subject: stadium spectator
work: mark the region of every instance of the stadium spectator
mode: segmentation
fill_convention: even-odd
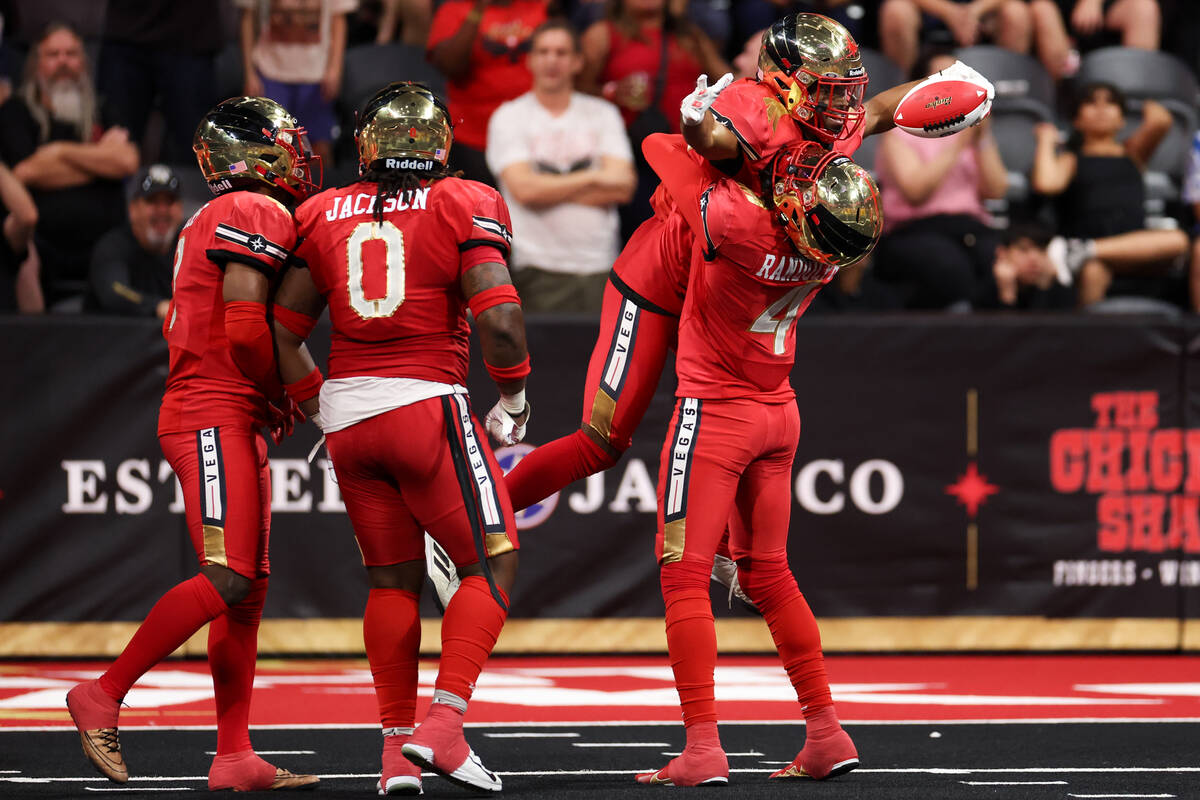
[[[489,121],[487,153],[488,166],[497,177],[519,236],[514,242],[512,260],[514,281],[527,311],[566,311],[599,313],[607,276],[618,251],[619,220],[616,205],[631,200],[636,181],[628,139],[618,110],[610,102],[573,90],[573,80],[583,67],[578,37],[568,23],[549,20],[534,32],[528,62],[533,78],[533,90],[500,106]]]
[[[989,274],[997,240],[982,200],[1004,196],[1007,188],[1007,174],[988,120],[978,125],[951,137],[930,139],[915,137],[895,128],[884,134],[877,157],[876,166],[884,214],[885,233],[876,252],[875,274],[882,280],[900,287],[907,308],[965,310],[970,306],[980,280]],[[953,56],[939,54],[928,57],[913,74],[920,76],[951,66]]]
[[[1193,218],[1191,254],[1189,276],[1189,289],[1191,309],[1200,312],[1200,131],[1193,136],[1182,194],[1182,200],[1190,206]]]
[[[424,48],[428,39],[433,12],[433,0],[382,0],[382,7],[378,25],[378,31],[375,41],[379,45],[398,40],[406,44]],[[397,38],[397,28],[400,34]]]
[[[448,0],[436,9],[427,50],[429,61],[448,77],[447,98],[454,129],[454,143],[450,165],[452,169],[462,171],[465,177],[495,186],[495,179],[488,168],[485,155],[488,120],[500,104],[528,91],[533,83],[525,62],[533,31],[547,19],[547,2],[543,0]]]
[[[22,310],[29,310],[17,287],[17,282],[23,266],[30,256],[30,245],[38,217],[37,209],[31,196],[24,186],[12,173],[6,164],[0,162],[0,313]]]
[[[698,73],[707,73],[714,82],[730,68],[705,34],[691,22],[677,15],[665,0],[614,0],[608,19],[593,24],[583,33],[582,42],[585,64],[579,85],[585,92],[599,94],[620,106],[628,129],[637,169],[638,185],[633,202],[622,211],[622,230],[624,240],[650,213],[649,197],[657,180],[641,155],[641,144],[646,135],[655,132],[679,132],[679,104],[694,89]]]
[[[347,14],[355,10],[359,0],[235,0],[242,11],[240,30],[246,96],[269,96],[295,114],[307,131],[313,150],[326,164],[330,163],[335,119],[333,103],[340,89],[347,35]]]
[[[1074,133],[1066,149],[1060,151],[1058,130],[1050,123],[1041,123],[1036,130],[1037,143],[1032,177],[1034,191],[1058,198],[1058,222],[1062,236],[1050,244],[1049,252],[1062,273],[1078,279],[1080,304],[1085,306],[1106,298],[1112,286],[1114,294],[1144,294],[1157,291],[1150,281],[1163,275],[1170,263],[1188,249],[1187,236],[1180,230],[1146,230],[1142,171],[1172,124],[1170,113],[1157,102],[1146,100],[1142,110],[1142,123],[1124,142],[1117,139],[1125,124],[1126,99],[1115,86],[1099,83],[1082,87],[1073,116]],[[1113,287],[1115,274],[1125,279]]]
[[[120,180],[137,170],[138,154],[124,127],[105,127],[107,116],[99,103],[88,71],[82,40],[68,24],[54,22],[42,33],[31,50],[20,90],[0,107],[0,160],[12,165],[13,174],[29,188],[40,213],[34,240],[40,263],[39,280],[46,308],[81,310],[88,289],[87,268],[92,246],[103,234],[123,220],[125,211]]]
[[[1001,244],[997,248],[990,281],[986,281],[975,302],[976,308],[993,309],[1055,310],[1073,308],[1076,303],[1073,286],[1060,280],[1054,263],[1046,250],[1052,238],[1047,227],[1034,223],[1015,223],[1001,233]]]
[[[1056,0],[1062,15],[1069,23],[1069,28],[1084,50],[1103,43],[1105,34],[1112,34],[1119,37],[1119,43],[1125,46],[1151,50],[1158,49],[1162,31],[1162,12],[1157,0]]]
[[[92,289],[101,309],[109,313],[133,316],[155,316],[160,319],[166,318],[172,290],[172,255],[178,230],[184,218],[178,178],[169,166],[156,164],[140,171],[133,181],[128,209],[129,221],[100,238],[93,251],[90,274]]]
[[[1038,51],[1048,69],[1057,76],[1067,70],[1068,49],[1061,16],[1051,0],[884,0],[879,11],[879,33],[883,52],[904,69],[911,69],[918,59],[923,30],[930,20],[944,26],[958,46],[971,46],[986,38],[1007,49],[1023,53],[1031,52],[1035,34],[1038,39]]]
[[[741,52],[733,58],[732,65],[735,79],[750,78],[757,78],[759,55],[762,43],[762,39],[765,29],[754,31],[746,41]]]
[[[769,27],[772,23],[786,14],[804,12],[821,14],[834,19],[848,29],[857,42],[863,43],[868,24],[878,13],[879,0],[740,0],[730,4],[730,13],[735,30],[746,33]]]
[[[216,54],[223,45],[219,15],[208,5],[200,3],[181,3],[176,0],[108,0],[97,77],[98,90],[110,105],[113,121],[130,131],[130,136],[164,161],[183,163],[192,161],[191,143],[196,123],[216,100],[214,64]],[[144,143],[147,119],[155,106],[161,111],[165,125],[165,138],[160,152],[156,143]]]

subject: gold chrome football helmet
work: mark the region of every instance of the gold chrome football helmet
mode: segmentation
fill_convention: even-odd
[[[357,118],[355,137],[359,154],[360,174],[370,169],[402,169],[428,172],[447,165],[453,138],[449,112],[444,103],[424,84],[413,82],[393,82],[380,90],[367,100]]]
[[[281,189],[300,201],[321,188],[321,159],[313,155],[306,131],[289,112],[278,103],[267,98],[242,96],[224,100],[206,113],[195,132],[193,146],[201,170],[214,194],[264,184]]]
[[[763,34],[759,60],[760,80],[774,91],[787,112],[812,135],[825,144],[852,136],[865,121],[863,97],[868,78],[857,43],[846,28],[834,20],[818,14],[798,13],[786,16],[772,24]]]
[[[802,142],[782,149],[772,160],[770,198],[797,251],[805,257],[841,267],[851,266],[871,252],[882,233],[882,220],[877,187],[868,173],[845,155],[828,151],[815,142]]]

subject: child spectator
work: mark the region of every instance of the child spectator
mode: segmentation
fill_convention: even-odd
[[[1073,275],[1079,283],[1079,303],[1086,306],[1106,298],[1115,275],[1129,278],[1116,287],[1116,294],[1144,294],[1158,291],[1145,279],[1164,275],[1171,262],[1187,250],[1188,238],[1181,230],[1149,230],[1145,224],[1143,170],[1172,124],[1170,112],[1154,101],[1144,101],[1141,125],[1123,142],[1117,138],[1125,124],[1126,99],[1116,87],[1098,82],[1082,88],[1073,116],[1073,135],[1067,150],[1059,150],[1057,128],[1044,122],[1036,130],[1037,142],[1032,177],[1033,189],[1041,194],[1059,197],[1058,220],[1062,236],[1050,244],[1049,252],[1064,275]]]
[[[358,0],[235,0],[242,11],[240,34],[243,57],[246,95],[269,97],[289,109],[306,129],[314,151],[328,165],[332,151],[332,132],[335,122],[333,103],[340,89],[347,33],[346,15],[356,9]],[[380,83],[386,82],[389,76],[380,76]]]

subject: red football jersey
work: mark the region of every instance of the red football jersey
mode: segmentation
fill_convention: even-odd
[[[804,130],[787,112],[782,103],[768,85],[746,77],[733,83],[719,94],[711,107],[714,118],[732,132],[740,141],[745,158],[742,172],[737,177],[748,185],[757,185],[757,172],[768,167],[770,160],[781,147],[805,138]],[[832,149],[850,157],[861,146],[864,128],[861,124],[853,136],[833,143]]]
[[[162,330],[169,346],[170,368],[159,418],[159,434],[191,431],[226,424],[248,422],[265,425],[267,400],[257,385],[241,372],[233,360],[225,330],[223,283],[226,262],[235,261],[250,265],[273,279],[283,267],[295,242],[294,220],[286,207],[268,196],[248,191],[235,191],[214,198],[189,219],[180,232],[175,254],[172,303]]]
[[[795,357],[795,320],[804,312],[819,289],[836,275],[837,267],[808,261],[797,254],[783,228],[752,191],[731,179],[723,179],[705,189],[699,199],[702,233],[693,247],[690,281],[680,323],[676,363],[679,396],[706,399],[751,398],[767,402],[785,402],[795,397],[789,379]]]
[[[333,378],[357,376],[402,377],[465,385],[469,355],[469,333],[460,281],[463,274],[477,264],[507,261],[511,241],[509,212],[499,193],[482,183],[446,177],[420,189],[385,201],[382,224],[375,221],[376,183],[361,182],[329,190],[310,198],[296,211],[297,231],[302,240],[295,255],[308,265],[315,285],[328,302],[333,329],[328,375]]]

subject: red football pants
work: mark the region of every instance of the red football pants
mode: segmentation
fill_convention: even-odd
[[[583,400],[581,430],[543,445],[526,455],[506,477],[514,507],[520,510],[541,500],[573,482],[613,466],[627,448],[654,395],[669,349],[674,347],[693,236],[681,216],[656,215],[639,226],[617,260],[604,294],[599,335],[589,361]]]
[[[425,558],[423,531],[427,531],[447,552],[456,565],[465,566],[519,548],[513,513],[505,483],[496,479],[502,474],[486,438],[477,434],[478,425],[463,394],[429,399],[381,414],[327,435],[327,446],[365,566],[384,566]]]
[[[269,576],[269,542],[271,487],[266,445],[261,435],[253,427],[231,425],[191,432],[164,434],[159,437],[161,449],[181,483],[187,528],[200,563],[224,566],[245,577],[252,578]]]

